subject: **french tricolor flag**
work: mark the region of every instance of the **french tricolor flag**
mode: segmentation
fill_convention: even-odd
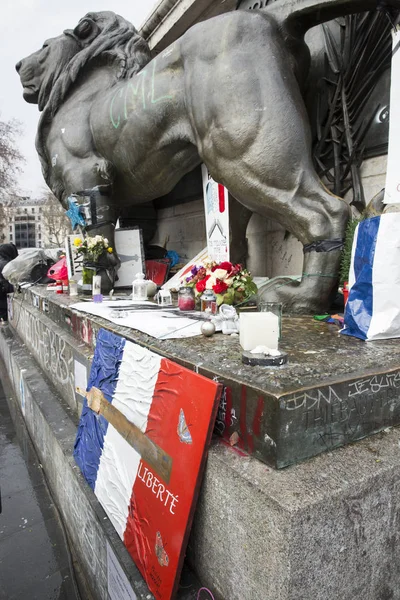
[[[400,337],[400,331],[400,212],[388,213],[361,221],[356,228],[353,240],[351,263],[349,277],[349,294],[344,315],[344,328],[341,333],[347,335],[354,336],[367,341]]]
[[[149,588],[157,598],[168,600],[174,596],[177,588],[206,453],[210,441],[221,391],[220,385],[117,335],[105,330],[100,329],[87,390],[99,388],[103,399],[99,412],[92,410],[86,401],[82,412],[75,445],[74,456],[85,478],[97,497],[141,572]]]

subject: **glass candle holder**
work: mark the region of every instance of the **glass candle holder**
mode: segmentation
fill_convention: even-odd
[[[258,304],[258,311],[260,312],[271,313],[278,317],[279,323],[279,340],[281,340],[281,333],[282,311],[282,303],[260,301]]]
[[[195,310],[195,296],[194,289],[190,287],[180,287],[178,294],[178,308],[183,311],[188,311]]]
[[[212,290],[205,290],[201,297],[201,311],[209,313],[213,315],[217,314],[218,307],[217,306],[217,300],[216,296]]]
[[[103,298],[102,299],[101,288],[101,276],[99,275],[95,275],[93,276],[92,285],[92,289],[93,301],[96,303],[101,303]]]
[[[145,275],[142,273],[136,273],[132,286],[132,300],[143,301],[147,300],[147,281],[145,281]]]

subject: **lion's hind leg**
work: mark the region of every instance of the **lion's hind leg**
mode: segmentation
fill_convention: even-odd
[[[302,187],[296,195],[293,208],[294,220],[288,219],[288,223],[281,223],[302,242],[304,254],[302,275],[298,279],[286,280],[282,278],[276,279],[266,284],[259,292],[259,297],[265,301],[275,301],[282,302],[286,311],[301,313],[314,313],[327,310],[338,282],[338,277],[346,226],[350,212],[348,205],[341,199],[329,193],[317,178],[312,175],[309,179],[307,188]]]
[[[303,169],[296,174],[291,173],[282,183],[290,184],[281,188],[271,187],[253,172],[248,178],[239,170],[229,169],[229,180],[223,181],[233,195],[249,209],[267,218],[271,218],[279,223],[302,243],[304,248],[303,270],[301,277],[295,279],[285,278],[276,278],[264,286],[260,291],[260,297],[266,301],[283,303],[285,310],[298,313],[312,313],[327,309],[331,295],[336,288],[341,257],[341,252],[346,226],[350,213],[348,205],[341,199],[329,193],[321,183],[310,164],[308,169]],[[240,178],[235,174],[240,172]]]

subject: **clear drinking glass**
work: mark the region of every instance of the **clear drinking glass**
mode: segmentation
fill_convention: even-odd
[[[258,304],[258,312],[269,312],[277,316],[279,320],[279,341],[281,340],[282,328],[281,330],[282,314],[282,303],[268,302],[260,301]]]

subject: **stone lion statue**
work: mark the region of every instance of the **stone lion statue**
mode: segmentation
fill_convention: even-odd
[[[285,14],[276,2],[270,11],[233,11],[196,25],[152,60],[148,45],[131,24],[112,12],[87,13],[75,28],[45,42],[43,47],[17,64],[25,101],[38,104],[41,114],[36,143],[46,183],[66,208],[68,196],[82,191],[91,197],[92,218],[89,233],[106,235],[112,243],[114,225],[122,208],[149,201],[168,194],[185,174],[204,161],[215,180],[225,185],[236,200],[251,211],[278,221],[304,244],[304,274],[301,281],[282,279],[267,285],[261,292],[265,300],[282,302],[293,312],[318,311],[326,308],[330,295],[336,284],[342,243],[350,209],[343,200],[328,193],[316,175],[311,159],[309,126],[299,86],[307,74],[309,54],[303,35],[309,27],[342,14],[378,7],[378,0],[297,0]],[[399,0],[388,0],[389,5],[399,7]]]

